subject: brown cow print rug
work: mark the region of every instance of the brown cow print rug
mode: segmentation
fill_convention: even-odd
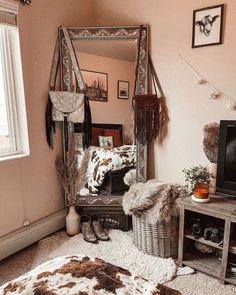
[[[149,281],[141,277],[136,275],[125,269],[106,262],[103,260],[98,258],[94,259],[84,256],[74,255],[69,255],[56,258],[50,261],[46,262],[27,273],[17,279],[3,285],[0,289],[0,295],[20,294],[49,295],[65,294],[92,295],[114,294],[121,295],[163,295],[179,295],[180,293],[167,287]]]

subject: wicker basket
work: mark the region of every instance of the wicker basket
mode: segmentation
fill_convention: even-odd
[[[178,251],[179,219],[177,217],[173,217],[167,222],[163,221],[158,223],[154,225],[148,223],[146,215],[143,213],[141,217],[132,216],[133,224],[133,240],[134,244],[137,248],[143,252],[148,254],[165,258],[171,257],[177,259]]]

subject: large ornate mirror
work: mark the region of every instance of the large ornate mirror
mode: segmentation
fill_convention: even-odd
[[[61,38],[61,70],[62,86],[63,90],[78,91],[85,85],[90,104],[93,130],[92,135],[92,144],[93,148],[99,151],[96,155],[100,154],[100,148],[96,149],[96,147],[114,147],[111,151],[115,150],[114,154],[109,154],[105,160],[106,164],[111,158],[116,161],[116,153],[120,153],[127,152],[130,162],[127,166],[120,166],[119,172],[122,175],[134,166],[137,171],[137,177],[140,182],[146,180],[146,148],[134,140],[132,126],[133,122],[132,99],[135,81],[135,71],[139,55],[139,61],[137,75],[136,93],[142,94],[147,92],[147,74],[148,28],[144,25],[140,31],[140,26],[129,26],[127,27],[69,27],[68,31],[74,46],[80,69],[81,79],[81,86],[76,84],[67,48],[60,30],[59,35]],[[82,194],[78,195],[78,205],[120,205],[124,191],[113,192],[110,186],[110,180],[105,177],[100,183],[89,181],[89,193]]]

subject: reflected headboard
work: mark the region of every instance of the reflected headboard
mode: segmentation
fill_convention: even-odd
[[[93,123],[92,126],[92,145],[98,146],[98,138],[97,138],[99,135],[108,136],[112,135],[110,136],[116,137],[116,139],[114,138],[113,137],[114,142],[114,146],[119,146],[123,144],[123,128],[122,124],[116,124],[98,123]],[[103,134],[101,133],[102,131],[103,133]],[[118,137],[119,134],[119,138],[117,138]]]

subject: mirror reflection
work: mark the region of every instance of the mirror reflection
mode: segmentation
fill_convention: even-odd
[[[89,98],[92,122],[92,137],[91,160],[89,165],[87,189],[79,193],[83,195],[90,194],[123,194],[128,187],[124,182],[124,177],[126,173],[135,167],[136,161],[136,150],[133,144],[132,100],[135,77],[137,43],[133,40],[80,40],[74,42],[74,46],[83,78],[86,86],[86,93]]]

